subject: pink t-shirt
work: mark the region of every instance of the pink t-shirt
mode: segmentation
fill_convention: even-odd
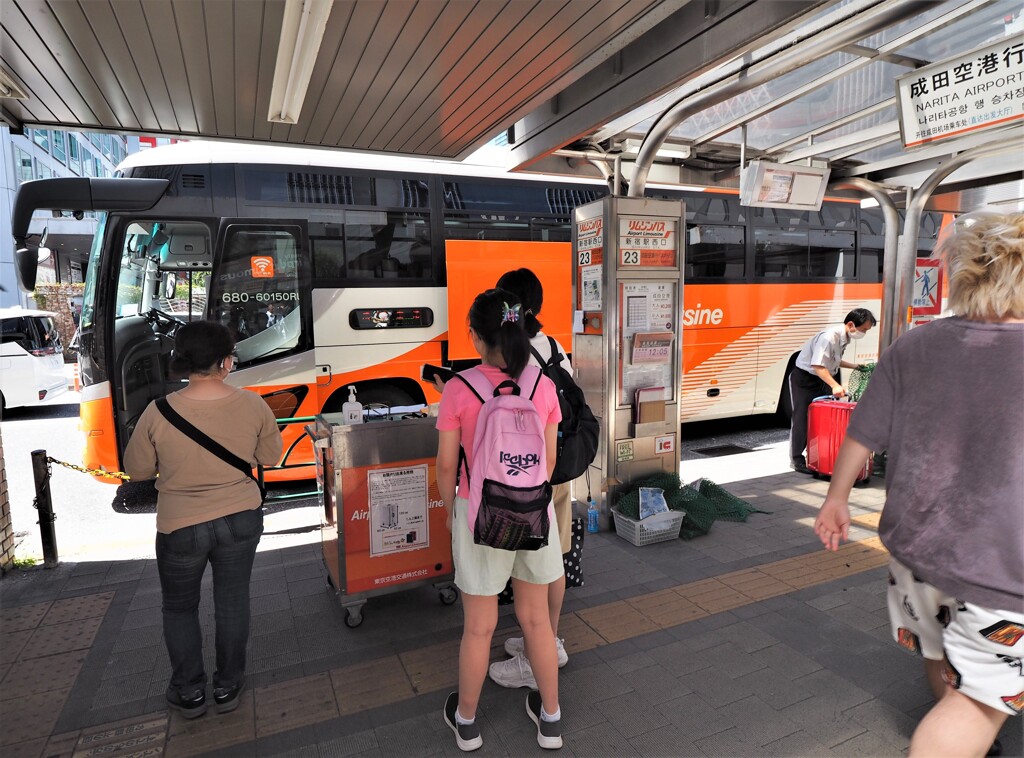
[[[440,431],[461,430],[461,442],[466,454],[468,464],[472,466],[473,446],[477,420],[482,404],[470,388],[459,379],[453,379],[445,384],[440,403],[436,427]],[[541,374],[533,399],[534,404],[545,425],[556,424],[562,420],[554,382]],[[500,368],[486,365],[478,366],[492,385],[496,386],[509,378]],[[459,478],[458,496],[468,499],[469,491],[468,478],[463,470]],[[522,394],[528,395],[531,387],[521,387]]]

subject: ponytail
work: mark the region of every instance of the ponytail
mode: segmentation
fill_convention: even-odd
[[[529,340],[524,329],[524,320],[519,299],[511,292],[500,289],[492,289],[484,292],[476,297],[469,311],[469,325],[490,350],[499,352],[505,363],[504,372],[514,378],[518,378],[529,361]]]

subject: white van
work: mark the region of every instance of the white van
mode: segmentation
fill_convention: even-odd
[[[17,308],[0,308],[0,414],[6,408],[38,405],[66,392],[67,382],[64,369],[63,348],[54,321],[55,313]]]

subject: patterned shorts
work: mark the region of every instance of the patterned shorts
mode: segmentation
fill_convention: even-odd
[[[915,579],[911,570],[894,559],[890,559],[889,574],[888,606],[893,637],[899,645],[930,660],[945,660],[944,677],[948,684],[972,699],[997,710],[1018,716],[1024,711],[1024,618],[1008,611],[994,610],[961,601],[924,582]]]

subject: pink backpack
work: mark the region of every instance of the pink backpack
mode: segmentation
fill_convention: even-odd
[[[486,375],[476,367],[457,374],[483,404],[478,416],[473,444],[474,462],[467,472],[470,491],[468,516],[475,543],[505,550],[536,550],[547,545],[549,529],[548,509],[552,492],[547,473],[545,438],[545,425],[532,400],[541,376],[540,369],[527,365],[517,381],[508,379],[493,387]],[[528,398],[521,395],[520,384],[533,387]]]

